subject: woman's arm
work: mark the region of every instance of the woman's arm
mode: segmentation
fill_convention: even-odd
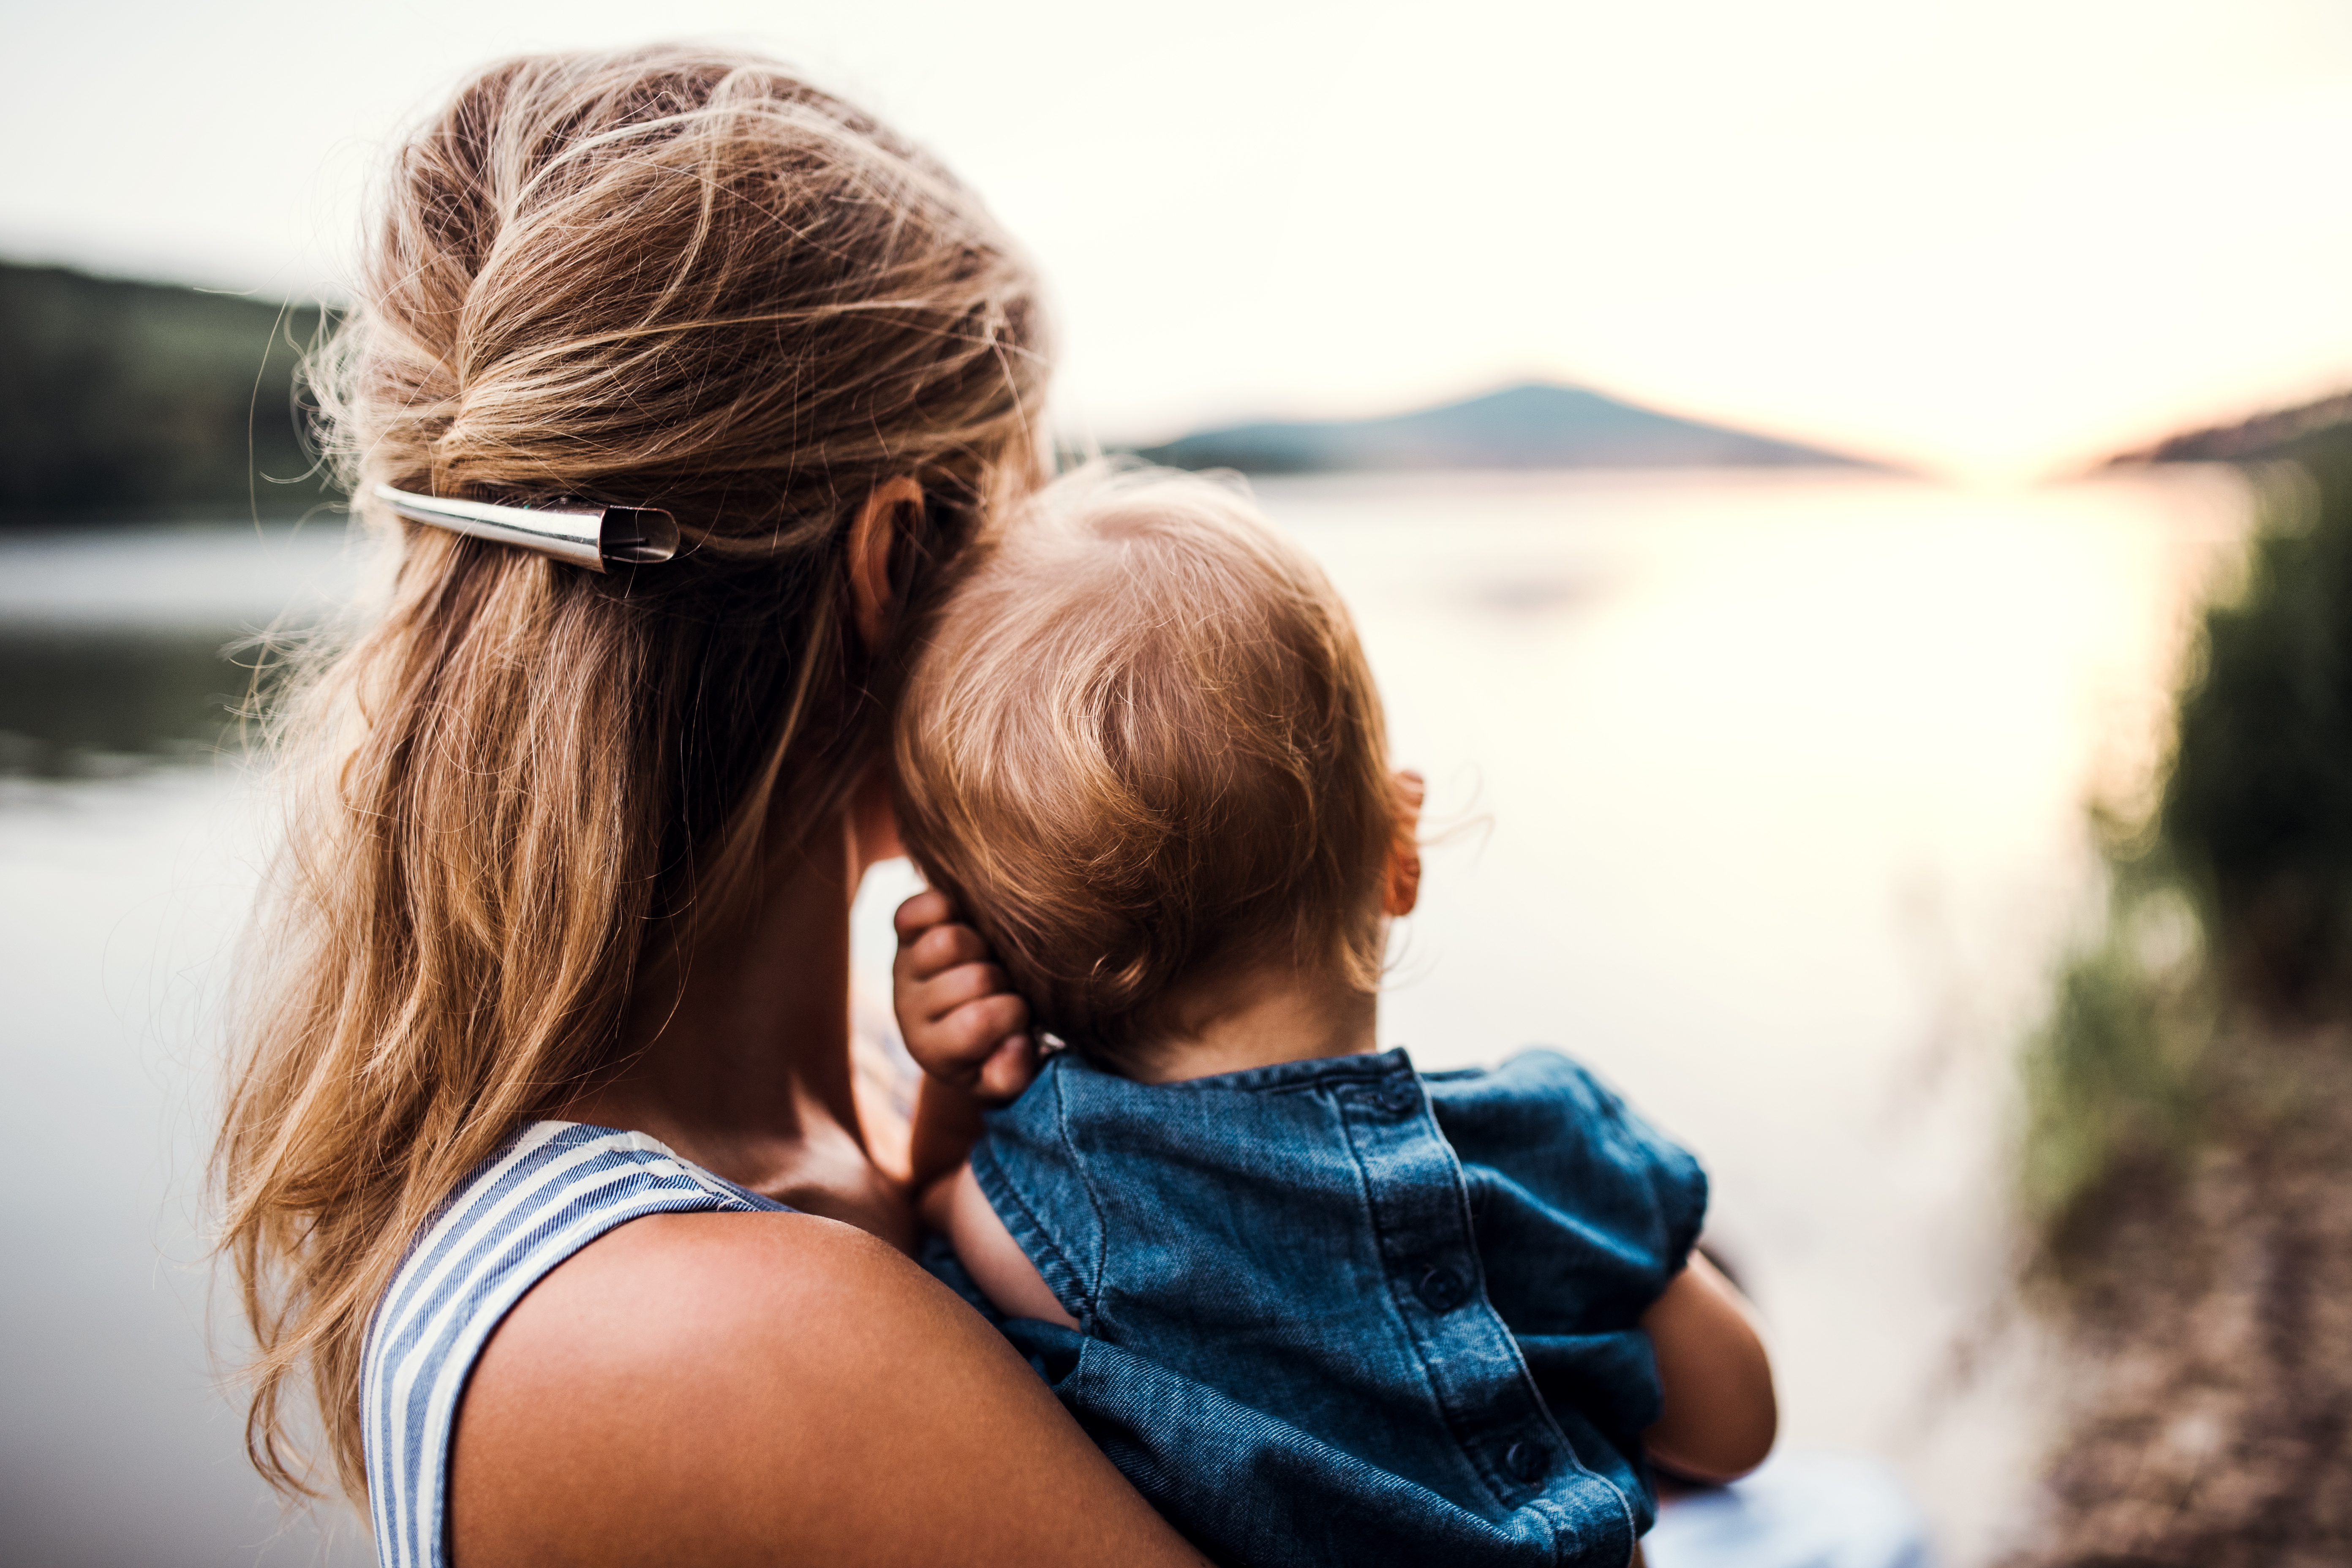
[[[504,1321],[479,1360],[461,1408],[451,1466],[452,1539],[457,1566],[821,1563],[826,1568],[1100,1564],[1200,1568],[1202,1559],[1129,1487],[1009,1345],[951,1294],[894,1250],[852,1227],[807,1215],[689,1215],[649,1217],[622,1226],[551,1272]]]
[[[1715,1483],[1734,1480],[1763,1463],[1777,1433],[1777,1405],[1769,1359],[1738,1289],[1702,1256],[1694,1252],[1685,1268],[1640,1321],[1651,1338],[1664,1393],[1664,1414],[1643,1436],[1650,1458],[1663,1468],[1688,1479]]]

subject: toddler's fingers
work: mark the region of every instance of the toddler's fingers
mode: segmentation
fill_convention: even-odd
[[[998,1102],[1007,1102],[1017,1098],[1035,1079],[1040,1059],[1034,1034],[1026,1030],[999,1040],[982,1068],[977,1093],[982,1099]]]
[[[901,948],[928,930],[953,919],[954,906],[945,894],[934,889],[926,889],[903,901],[894,913],[893,922]]]
[[[956,965],[986,960],[991,956],[985,942],[973,928],[955,922],[934,926],[900,949],[893,972],[898,977],[926,984]]]
[[[979,1068],[999,1041],[1027,1027],[1027,1006],[1021,997],[1000,992],[968,1002],[925,1026],[922,1030],[924,1051],[917,1053],[969,1073]],[[915,1041],[908,1040],[910,1051],[915,1049]]]
[[[992,963],[976,962],[957,965],[928,979],[909,985],[902,1010],[923,1022],[935,1021],[968,1003],[992,994],[1010,991],[1003,971]]]

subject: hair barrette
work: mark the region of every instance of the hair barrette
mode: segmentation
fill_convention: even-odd
[[[614,564],[646,565],[667,562],[677,552],[678,531],[674,517],[668,511],[652,508],[567,506],[519,507],[428,496],[379,484],[373,494],[404,519],[488,541],[520,546],[602,574]]]

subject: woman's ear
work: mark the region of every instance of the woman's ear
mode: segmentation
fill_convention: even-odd
[[[871,491],[852,523],[848,542],[848,563],[854,623],[860,638],[870,652],[883,647],[898,607],[891,580],[892,552],[899,529],[901,510],[911,508],[919,519],[925,502],[921,487],[912,476],[902,476],[885,481]]]
[[[1419,819],[1425,794],[1424,782],[1418,773],[1404,769],[1392,775],[1394,822],[1382,906],[1384,915],[1399,918],[1411,914],[1417,904],[1422,868],[1417,834]]]

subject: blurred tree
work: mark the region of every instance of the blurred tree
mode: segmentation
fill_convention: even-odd
[[[2215,1042],[2352,1019],[2352,423],[2341,423],[2241,453],[2253,467],[2261,511],[2241,588],[2205,608],[2176,710],[2173,749],[2156,818],[2147,824],[2102,819],[2110,873],[2108,920],[2060,973],[2052,1013],[2023,1057],[2029,1115],[2023,1175],[2028,1209],[2039,1222],[2046,1255],[2063,1258],[2078,1235],[2096,1235],[2109,1200],[2179,1165],[2217,1122]]]
[[[326,494],[301,437],[294,372],[300,353],[320,331],[321,312],[178,288],[92,278],[68,269],[0,265],[0,525],[299,513]]]
[[[2161,837],[2208,907],[2210,927],[2230,990],[2242,1000],[2303,1016],[2339,1010],[2347,1001],[2352,905],[2352,425],[2341,425],[2294,438],[2267,454],[2292,466],[2265,474],[2265,526],[2253,545],[2243,595],[2209,609],[2202,627],[2201,672],[2180,700],[2175,757],[2160,816]]]

